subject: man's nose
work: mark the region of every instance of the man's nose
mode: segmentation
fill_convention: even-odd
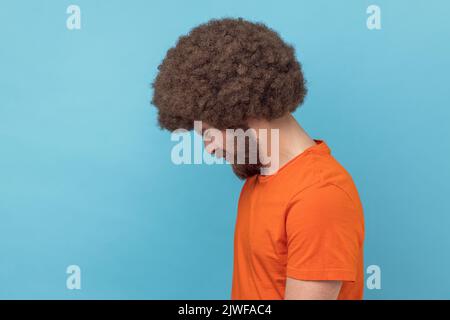
[[[214,155],[216,151],[216,149],[214,145],[211,141],[204,141],[205,148],[208,153],[212,155]]]

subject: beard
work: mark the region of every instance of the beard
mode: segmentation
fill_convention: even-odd
[[[262,165],[254,164],[232,164],[232,169],[234,173],[239,179],[244,180],[260,173]]]
[[[237,150],[237,147],[236,146],[233,158],[233,163],[231,164],[232,170],[239,179],[244,180],[253,176],[260,174],[263,165],[260,158],[259,153],[259,144],[256,138],[245,138],[245,145],[244,150]],[[256,149],[256,154],[250,156],[250,139],[255,139],[251,142],[255,143]],[[238,163],[238,152],[244,152],[244,163]],[[237,146],[237,143],[236,139],[234,145]],[[248,127],[243,129],[244,131],[248,129]]]

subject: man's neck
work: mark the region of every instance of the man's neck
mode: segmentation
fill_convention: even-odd
[[[279,155],[278,168],[274,170],[276,171],[287,163],[310,147],[316,144],[314,140],[310,137],[290,113],[282,117],[271,121],[257,120],[249,121],[249,126],[257,131],[260,129],[267,129],[269,136],[268,150],[272,150],[271,143],[276,143],[271,134],[271,129],[278,129],[278,157]],[[267,150],[263,151],[267,153]]]

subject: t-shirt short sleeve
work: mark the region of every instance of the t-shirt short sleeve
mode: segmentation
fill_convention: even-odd
[[[363,230],[362,216],[346,192],[338,186],[329,184],[316,187],[311,187],[299,193],[293,198],[288,207],[286,221],[286,228],[288,252],[287,265],[287,276],[299,280],[327,280],[356,281],[358,267],[358,258],[361,253]]]

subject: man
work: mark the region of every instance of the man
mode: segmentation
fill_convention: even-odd
[[[307,91],[301,67],[295,57],[294,49],[283,41],[277,33],[262,24],[249,22],[242,19],[221,19],[208,22],[193,29],[188,35],[180,37],[175,47],[171,48],[161,64],[153,86],[154,90],[153,103],[158,109],[158,120],[161,127],[172,131],[181,128],[192,130],[196,119],[204,124],[200,134],[206,134],[208,130],[218,130],[225,140],[229,140],[227,129],[252,129],[260,151],[268,152],[271,146],[276,145],[277,154],[271,154],[270,159],[276,159],[276,169],[264,174],[260,171],[272,164],[263,161],[259,152],[256,162],[241,164],[231,161],[234,172],[241,178],[246,179],[240,195],[235,233],[232,299],[361,299],[363,292],[363,250],[364,230],[363,211],[356,188],[350,175],[333,157],[326,142],[310,138],[291,114],[303,101]],[[208,151],[219,156],[232,155],[229,159],[236,159],[237,148],[229,148],[205,138],[205,146]],[[262,139],[261,129],[270,132],[267,139]],[[249,158],[248,149],[245,158]]]

